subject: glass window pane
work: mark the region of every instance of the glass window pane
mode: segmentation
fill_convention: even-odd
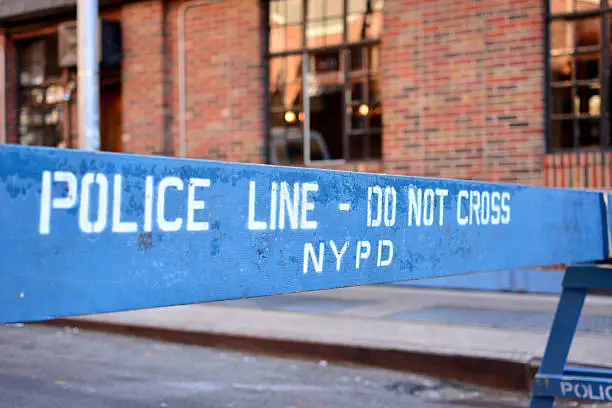
[[[279,57],[271,58],[269,62],[270,66],[270,104],[272,109],[278,108],[282,110],[293,109],[302,104],[301,97],[302,84],[301,75],[301,56],[297,55],[293,55],[285,57]]]
[[[20,49],[19,53],[20,57],[20,84],[25,86],[34,85],[41,85],[46,80],[45,71],[45,42],[42,40],[37,40]]]
[[[366,94],[367,92],[368,83],[367,78],[360,78],[352,81],[351,86],[351,99],[354,110],[357,104],[358,105],[362,103],[366,103],[368,99]]]
[[[382,7],[375,9],[371,15],[368,19],[368,24],[367,28],[366,33],[367,38],[372,39],[380,38],[382,30],[383,24],[383,16]],[[382,5],[382,2],[379,3]]]
[[[574,0],[550,0],[549,5],[550,3],[550,10],[551,14],[558,14],[567,13],[572,11],[574,6]]]
[[[550,23],[550,37],[551,51],[553,54],[561,52],[572,52],[575,43],[574,38],[575,21],[567,21],[557,20]]]
[[[356,78],[351,81],[351,108],[353,112],[360,112],[362,115],[372,113],[374,109],[378,108],[377,115],[380,115],[381,105],[379,78],[375,77],[366,77],[364,78]],[[361,106],[365,104],[367,106]]]
[[[350,50],[350,66],[351,76],[361,76],[368,72],[368,47],[352,47]]]
[[[344,157],[344,150],[343,135],[344,129],[343,86],[340,81],[335,84],[328,84],[311,93],[310,100],[310,119],[312,159],[327,160],[340,159]]]
[[[332,19],[308,22],[307,29],[307,47],[312,48],[343,44],[343,20],[336,18]]]
[[[574,144],[573,135],[574,135],[573,120],[565,119],[561,120],[553,120],[551,124],[551,129],[552,147],[555,149],[560,149],[573,148]]]
[[[380,132],[370,132],[364,131],[362,132],[350,134],[350,148],[349,157],[353,160],[368,160],[382,158],[382,140]]]
[[[575,47],[578,49],[585,47],[598,46],[601,42],[601,18],[597,16],[598,17],[584,18],[575,21],[576,35]]]
[[[285,46],[287,51],[298,50],[302,48],[303,44],[302,40],[303,38],[303,25],[292,25],[285,27],[286,32],[285,33]]]
[[[373,2],[370,0],[347,0],[347,8],[348,14],[354,15],[355,14],[364,14],[368,7],[372,6],[368,4]]]
[[[577,110],[581,115],[598,116],[600,115],[601,107],[601,101],[599,89],[599,86],[593,85],[589,86],[577,86],[577,93],[574,104]]]
[[[269,59],[269,83],[270,89],[281,88],[286,81],[287,66],[285,57],[275,57]]]
[[[369,69],[371,73],[378,73],[380,70],[380,45],[374,45],[369,48],[370,52]]]
[[[320,51],[313,53],[311,53],[309,57],[311,78],[309,78],[313,83],[312,85],[319,87],[334,86],[339,82],[343,81],[342,63],[341,62],[342,55],[341,51],[336,49],[331,51]]]
[[[343,0],[308,0],[308,21],[322,21],[337,18],[342,18],[343,14]]]
[[[286,50],[286,40],[285,36],[286,32],[285,27],[278,28],[272,28],[270,31],[269,44],[270,52],[275,53],[282,52]]]
[[[358,41],[366,39],[375,39],[380,37],[382,30],[382,10],[383,2],[374,0],[357,0],[360,7],[350,6],[347,24],[348,36],[349,41]]]
[[[326,18],[343,18],[343,0],[318,0],[323,2],[323,11]]]
[[[371,45],[369,46],[354,46],[350,48],[350,76],[361,76],[366,75],[369,73],[377,73],[379,69],[380,54],[379,56],[380,49],[378,45]]]
[[[281,128],[285,126],[285,122],[284,117],[285,112],[284,109],[279,109],[273,108],[275,109],[271,109],[271,127],[274,128]]]
[[[272,25],[276,24],[281,25],[296,25],[302,23],[303,17],[303,0],[276,0],[270,2],[270,24]]]
[[[553,87],[552,89],[551,108],[551,112],[553,115],[562,114],[571,114],[573,111],[573,101],[572,96],[573,92],[571,87],[565,87],[561,88]]]
[[[307,3],[308,10],[307,14],[307,18],[308,22],[321,21],[325,19],[325,11],[324,7],[323,0],[308,0]]]
[[[596,10],[600,8],[601,7],[600,0],[573,0],[573,11],[581,12],[582,11]],[[550,0],[553,4],[556,0]]]
[[[334,18],[325,21],[325,34],[325,45],[329,46],[342,44],[344,40],[343,35],[344,24],[342,18]]]
[[[351,118],[351,129],[353,134],[356,131],[361,131],[369,129],[368,122],[369,122],[370,106],[366,103],[361,103],[353,106]]]
[[[299,82],[287,83],[285,86],[283,103],[284,101],[284,107],[288,110],[296,110],[296,106],[302,105],[302,85],[301,81]]]
[[[580,136],[580,146],[583,148],[598,148],[600,144],[600,120],[587,119],[585,120],[578,120]]]
[[[579,54],[574,57],[575,59],[574,65],[576,71],[575,75],[577,80],[597,80],[599,77],[600,54]]]
[[[289,83],[296,82],[300,82],[302,77],[302,59],[301,55],[291,55],[286,57],[286,61],[284,66],[285,70],[285,81]]]
[[[597,47],[601,42],[601,17],[592,17],[590,18],[583,18],[576,20],[569,21],[559,20],[552,21],[550,24],[551,48],[552,55],[563,53],[571,53],[577,50],[592,47]]]
[[[550,0],[550,10],[551,14],[561,14],[570,13],[578,11],[583,11],[596,10],[601,7],[601,0]]]
[[[303,131],[300,124],[288,124],[284,119],[285,114],[281,112],[272,113],[271,144],[271,159],[273,164],[299,164],[303,163]]]
[[[553,82],[570,81],[572,80],[574,73],[574,64],[572,56],[562,56],[560,57],[551,57],[551,79]]]

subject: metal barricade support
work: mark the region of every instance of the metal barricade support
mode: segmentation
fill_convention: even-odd
[[[568,266],[563,283],[563,289],[550,333],[548,342],[542,362],[534,381],[531,408],[553,408],[555,398],[567,398],[577,400],[612,402],[612,370],[566,367],[567,359],[587,294],[592,289],[612,289],[612,264]]]

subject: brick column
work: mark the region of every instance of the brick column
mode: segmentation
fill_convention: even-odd
[[[123,6],[121,16],[123,35],[122,94],[123,118],[122,129],[124,137],[124,150],[128,152],[147,154],[156,154],[162,152],[164,145],[164,109],[163,18],[164,20],[162,0],[138,2]]]

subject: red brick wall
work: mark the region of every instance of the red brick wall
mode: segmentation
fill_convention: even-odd
[[[161,0],[155,0],[130,4],[123,6],[121,16],[123,53],[122,76],[122,127],[124,146],[125,151],[138,153],[153,154],[163,153],[164,141],[164,73],[163,66],[164,56],[162,52],[163,38],[163,8]]]
[[[264,162],[264,141],[261,66],[259,31],[260,11],[259,0],[223,0],[200,4],[187,10],[185,16],[186,109],[185,118],[187,157],[249,162]],[[170,129],[176,154],[180,154],[179,145],[178,22],[179,12],[182,2],[171,2],[168,11],[168,48],[172,63],[168,65],[170,84],[169,89]]]
[[[542,154],[544,150],[543,95],[543,1],[515,0],[431,0],[426,2],[413,0],[385,0],[382,45],[382,68],[384,124],[384,155],[382,163],[351,163],[341,168],[415,175],[540,183],[542,179]],[[189,157],[262,163],[264,155],[262,90],[259,29],[260,13],[259,0],[212,0],[189,10],[186,15],[186,137]],[[123,31],[124,58],[122,76],[123,131],[126,151],[159,154],[179,154],[178,52],[178,14],[182,1],[170,1],[165,8],[162,0],[150,0],[123,6],[120,14]],[[16,110],[8,109],[9,118],[13,115],[13,135],[16,130]]]
[[[515,0],[431,0],[426,2],[414,0],[385,0],[385,23],[382,48],[384,131],[384,172],[483,180],[515,181],[537,184],[541,183],[541,156],[544,151],[543,65],[544,61],[543,36],[544,32],[543,1]]]

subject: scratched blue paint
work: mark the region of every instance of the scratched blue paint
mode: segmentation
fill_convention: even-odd
[[[181,159],[10,146],[0,147],[0,322],[31,321],[65,316],[211,301],[462,274],[468,272],[598,260],[608,255],[603,193],[461,181]],[[257,182],[255,219],[268,219],[271,182],[317,183],[319,189],[308,197],[315,204],[307,219],[317,221],[317,229],[248,230],[249,181]],[[185,182],[184,190],[167,189],[165,214],[168,219],[187,218],[187,188],[190,178],[210,178],[210,188],[198,188],[195,199],[205,201],[205,209],[195,211],[195,221],[208,221],[210,230],[162,232],[155,222],[156,206],[153,202],[153,228],[149,234],[143,230],[145,178],[153,175],[156,185],[163,177],[174,176]],[[495,225],[458,225],[458,193],[462,190],[508,192],[510,223]],[[109,186],[108,223],[101,233],[84,233],[79,226],[80,185],[86,172],[105,174]],[[438,211],[432,226],[408,226],[408,187],[449,190],[443,208],[444,224],[438,225]],[[73,172],[79,181],[77,192],[67,192],[65,183],[52,183],[51,198],[62,198],[75,193],[75,207],[68,209],[51,209],[48,235],[40,235],[42,171],[61,171]],[[396,224],[392,227],[368,227],[366,219],[370,186],[393,186],[397,192]],[[138,231],[118,234],[111,231],[113,180],[115,173],[123,176],[121,220],[138,222]],[[312,262],[307,273],[303,273],[304,245],[309,241],[317,250],[320,241],[326,243],[322,272],[315,272]],[[388,240],[394,245],[394,257],[388,266],[377,266],[377,241]],[[371,255],[356,269],[356,249],[358,240],[371,242]],[[334,240],[339,249],[348,242],[339,270],[328,240]],[[95,188],[91,190],[91,202],[95,204],[99,197]],[[350,211],[341,211],[338,204],[350,204]],[[464,199],[461,214],[468,209]],[[91,220],[98,213],[90,209]]]

